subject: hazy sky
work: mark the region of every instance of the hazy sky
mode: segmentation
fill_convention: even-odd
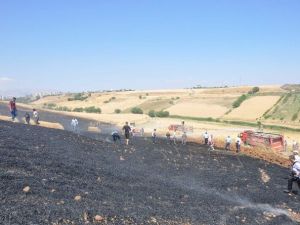
[[[196,85],[223,85],[300,83],[300,0],[208,0],[204,1],[174,0],[46,0],[0,0],[0,89],[36,89],[81,90],[127,88],[142,89],[188,87]]]

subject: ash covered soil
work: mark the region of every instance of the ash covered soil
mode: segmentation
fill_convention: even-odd
[[[288,170],[272,164],[245,156],[220,151],[208,152],[206,147],[190,143],[186,146],[167,144],[163,139],[154,145],[149,139],[135,138],[129,147],[73,134],[71,132],[0,121],[0,224],[111,224],[279,224],[299,224],[300,195],[287,195],[283,192],[287,184]]]

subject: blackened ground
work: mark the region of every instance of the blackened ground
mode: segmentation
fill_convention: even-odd
[[[40,120],[49,122],[54,123],[59,123],[63,126],[65,130],[67,130],[71,131],[72,129],[71,125],[71,121],[73,117],[54,112],[44,111],[46,110],[39,110],[39,112]],[[116,128],[113,125],[105,123],[100,123],[96,121],[86,119],[78,118],[79,122],[78,129],[78,133],[83,134],[87,131],[89,126],[98,126],[101,130],[102,133],[110,133]],[[17,116],[18,120],[21,121],[24,117],[25,113],[27,112],[32,115],[32,110],[28,108],[20,107],[18,105]],[[3,103],[0,103],[0,115],[10,116],[10,111],[9,113],[8,105]]]
[[[145,139],[134,139],[131,145],[127,147],[120,143],[115,145],[109,142],[107,136],[101,141],[77,135],[70,132],[0,121],[0,224],[92,224],[97,223],[92,219],[97,215],[104,217],[100,224],[236,224],[297,224],[297,213],[300,208],[300,199],[298,195],[289,196],[283,193],[287,183],[288,170],[259,160],[220,151],[208,152],[206,147],[193,144],[185,146],[168,144],[160,139],[157,144],[152,144],[151,140]],[[265,177],[271,177],[265,184],[262,179],[262,170]],[[24,193],[22,189],[30,185],[30,192]],[[73,200],[78,195],[82,197],[80,201]]]

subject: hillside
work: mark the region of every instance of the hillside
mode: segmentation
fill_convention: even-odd
[[[255,121],[263,116],[269,110],[273,107],[281,96],[289,92],[278,86],[261,86],[259,92],[247,100],[238,108],[233,108],[232,105],[240,96],[249,92],[254,87],[247,86],[243,87],[213,88],[190,89],[143,91],[115,92],[97,93],[67,94],[59,96],[47,96],[32,103],[33,106],[43,108],[56,109],[64,111],[84,111],[86,107],[93,107],[101,109],[102,114],[114,114],[117,109],[122,113],[130,113],[133,107],[137,107],[143,110],[146,114],[151,110],[159,111],[164,110],[169,111],[171,115],[203,118],[204,117],[221,118],[237,120]],[[286,111],[290,111],[290,106],[284,107]],[[291,118],[287,118],[289,121]]]
[[[155,145],[146,139],[135,139],[134,144],[128,147],[117,145],[80,136],[64,131],[0,121],[0,173],[0,202],[0,224],[61,224],[174,224],[202,224],[206,225],[217,224],[285,224],[289,225],[298,224],[299,220],[299,196],[288,196],[282,192],[287,182],[288,170],[259,160],[220,151],[209,153],[206,148],[198,145],[190,144],[184,147],[169,145],[162,141]]]

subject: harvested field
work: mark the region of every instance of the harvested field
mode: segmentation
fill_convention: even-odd
[[[241,105],[241,106],[235,109],[230,113],[223,118],[230,119],[253,120],[255,120],[260,117],[269,109],[275,104],[280,97],[281,96],[257,96],[244,101]]]
[[[189,144],[185,146],[167,144],[164,140],[158,140],[158,144],[154,145],[147,139],[134,139],[132,145],[125,147],[119,144],[95,140],[64,131],[0,121],[0,161],[0,224],[159,224],[271,224],[298,224],[299,220],[300,198],[296,195],[289,196],[282,192],[287,183],[286,179],[289,173],[287,169],[245,156],[221,151],[208,152],[205,147],[194,144]]]
[[[167,109],[170,113],[172,115],[186,116],[199,117],[210,117],[217,118],[222,116],[228,109],[228,108],[219,105],[211,104],[192,103],[186,102],[188,103],[183,102],[178,104],[177,104]]]

